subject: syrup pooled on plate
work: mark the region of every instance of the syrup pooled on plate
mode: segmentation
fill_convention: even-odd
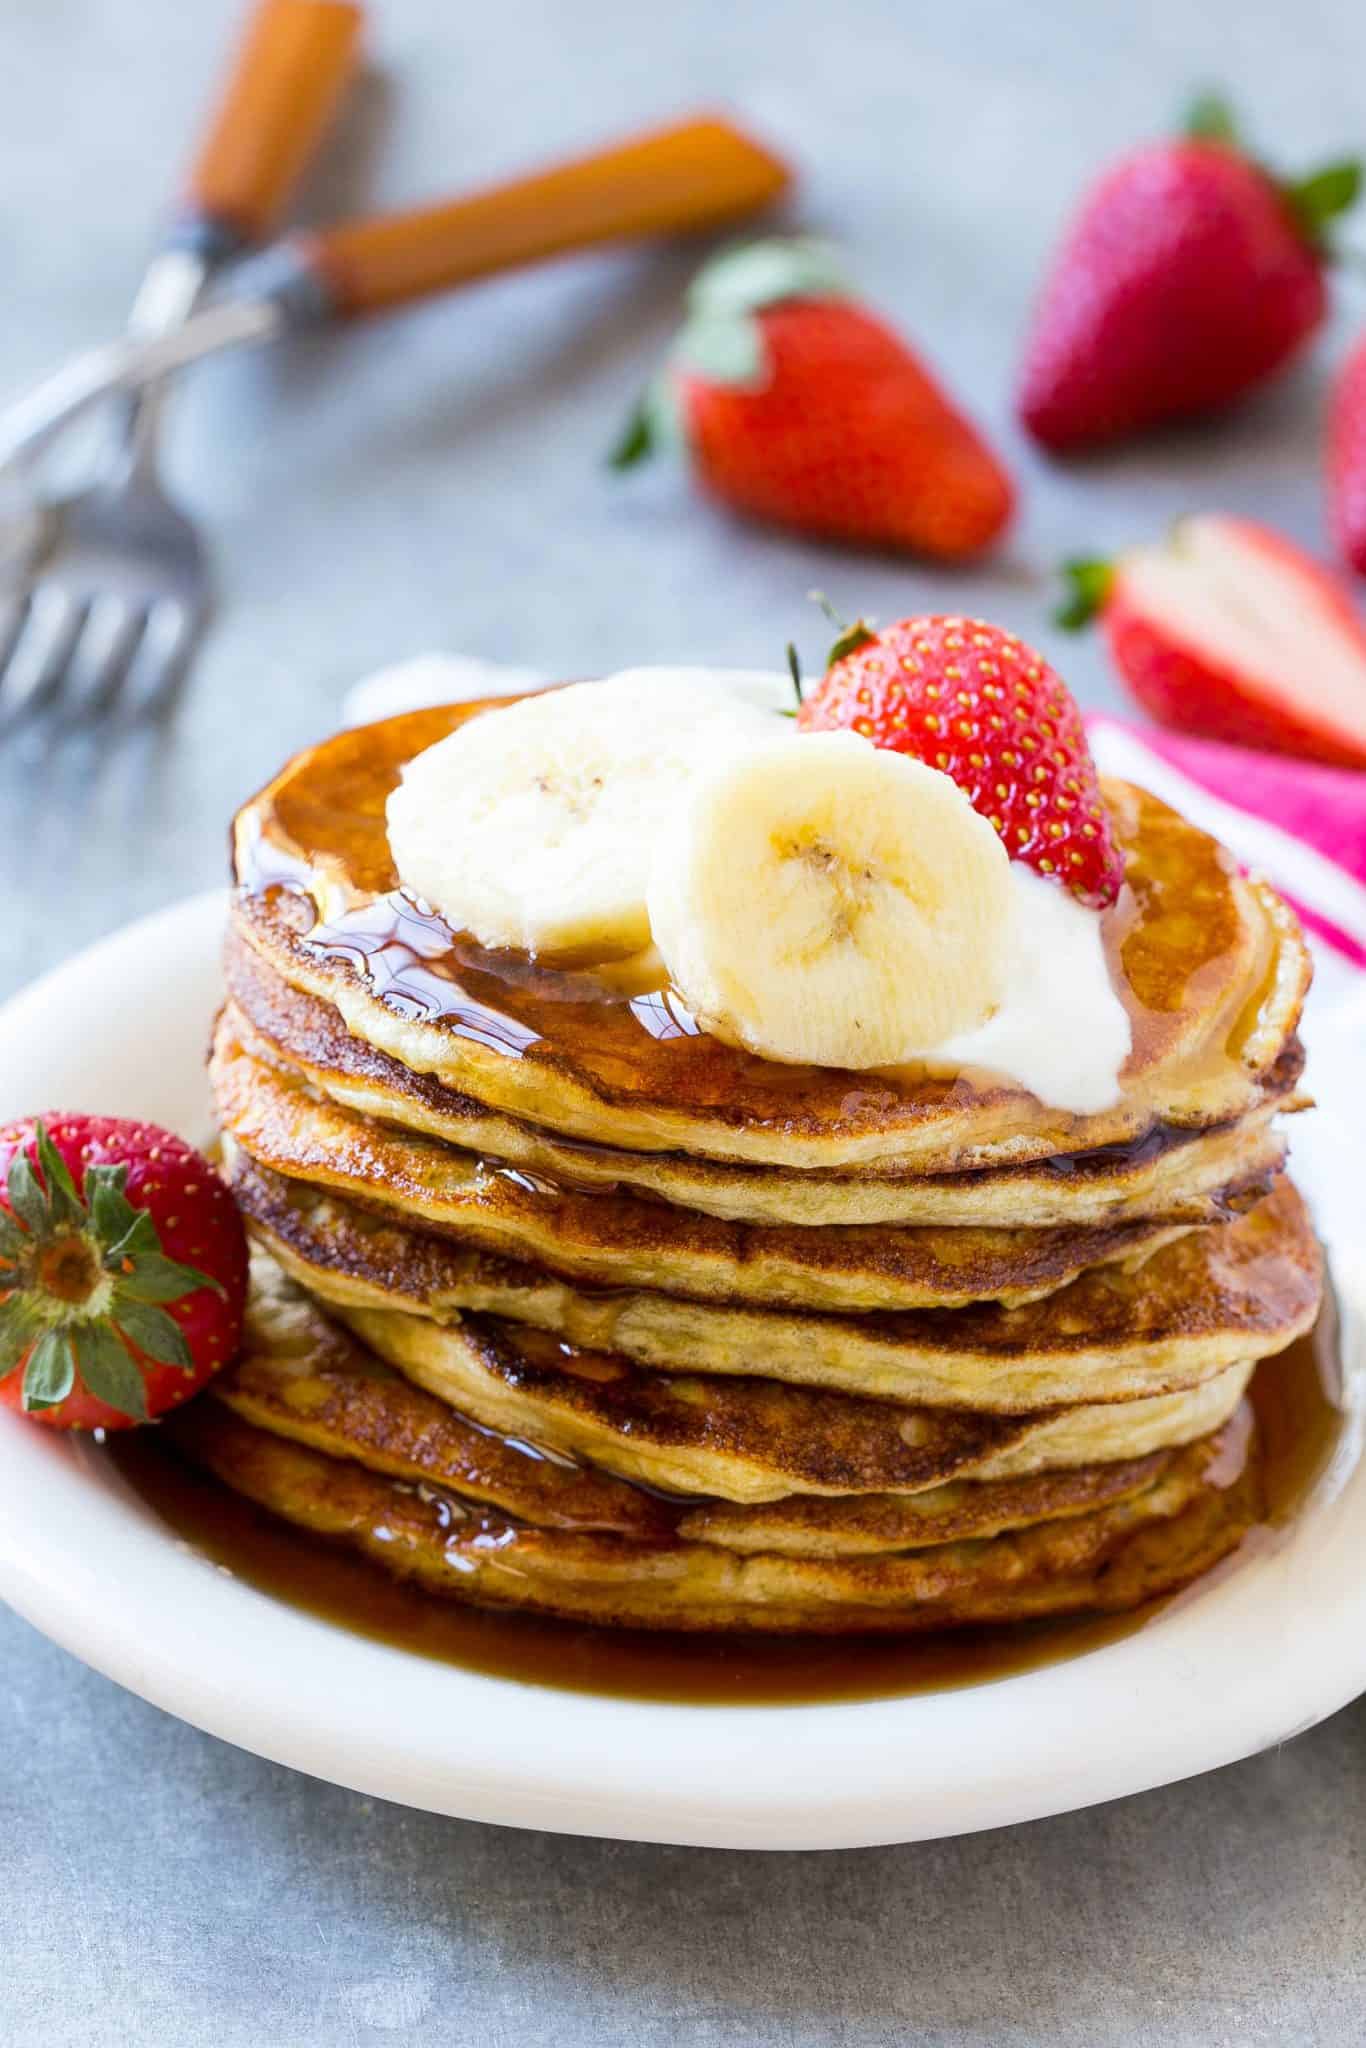
[[[759,1638],[620,1631],[509,1614],[436,1598],[390,1578],[376,1566],[268,1514],[218,1482],[188,1467],[146,1429],[111,1440],[104,1453],[147,1506],[209,1562],[273,1597],[356,1634],[493,1677],[615,1696],[695,1704],[799,1704],[908,1695],[985,1683],[1086,1653],[1141,1629],[1170,1603],[1158,1600],[1135,1612],[896,1639],[806,1636]],[[1258,1368],[1251,1386],[1244,1432],[1236,1432],[1219,1483],[1233,1484],[1240,1476],[1255,1416],[1265,1497],[1265,1519],[1244,1539],[1243,1554],[1275,1539],[1311,1495],[1343,1435],[1342,1382],[1330,1310],[1313,1333]],[[1191,1599],[1240,1560],[1238,1554],[1174,1598]]]

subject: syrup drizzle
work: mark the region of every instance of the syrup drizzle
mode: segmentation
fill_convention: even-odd
[[[488,707],[476,704],[410,714],[334,738],[292,766],[238,815],[236,870],[243,896],[266,907],[283,895],[298,904],[284,914],[302,951],[359,979],[387,1008],[406,1019],[447,1028],[484,1050],[516,1058],[537,1045],[539,1059],[574,1069],[607,1100],[692,1104],[700,1115],[757,1129],[843,1130],[888,1119],[893,1126],[982,1098],[1001,1084],[986,1073],[949,1074],[919,1067],[857,1076],[760,1060],[701,1032],[653,956],[629,963],[549,961],[482,948],[398,885],[385,830],[385,806],[406,762]],[[1182,1058],[1238,1066],[1238,1047],[1223,1011],[1244,1000],[1260,942],[1245,929],[1223,850],[1168,814],[1118,787],[1112,794],[1120,834],[1136,845],[1128,886],[1104,925],[1113,978],[1134,1024],[1134,1072],[1180,1047],[1198,1017],[1200,1045]]]

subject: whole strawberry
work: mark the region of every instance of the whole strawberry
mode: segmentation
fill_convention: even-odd
[[[956,616],[929,616],[900,620],[876,633],[862,624],[847,630],[835,644],[824,680],[799,708],[798,725],[805,731],[850,728],[883,747],[909,754],[950,776],[999,833],[1011,857],[1065,886],[1090,908],[1113,904],[1123,880],[1123,858],[1114,843],[1079,711],[1067,687],[1044,659],[1014,635],[980,621]]]
[[[1325,314],[1326,224],[1356,200],[1361,167],[1344,161],[1295,183],[1280,182],[1243,150],[1226,107],[1204,99],[1193,112],[1185,138],[1140,148],[1113,167],[1086,197],[1045,285],[1026,347],[1018,404],[1023,423],[1040,442],[1058,452],[1104,442],[1144,428],[1222,407],[1284,366],[1317,328]]]
[[[65,1115],[13,1124],[0,1132],[0,1401],[54,1427],[122,1429],[182,1403],[231,1358],[240,1343],[248,1254],[242,1222],[228,1189],[204,1160],[181,1140],[154,1126],[111,1118]]]
[[[1287,538],[1264,525],[1216,513],[1185,519],[1157,543],[1125,549],[1112,561],[1080,560],[1067,565],[1073,592],[1058,621],[1072,628],[1101,617],[1115,665],[1140,704],[1159,722],[1194,736],[1283,753],[1342,767],[1366,768],[1366,632],[1341,582]]]
[[[1328,440],[1330,515],[1335,539],[1343,558],[1357,571],[1366,576],[1366,336],[1355,347],[1338,377],[1331,408]]]
[[[612,460],[617,468],[630,467],[667,439],[684,438],[699,480],[714,496],[740,513],[841,542],[902,550],[952,560],[978,553],[998,536],[1010,516],[1013,498],[1011,479],[903,340],[856,301],[838,276],[826,250],[804,241],[769,241],[723,255],[699,275],[689,292],[687,323],[661,379],[638,410]]]

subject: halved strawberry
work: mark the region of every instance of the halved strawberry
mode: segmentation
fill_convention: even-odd
[[[1341,766],[1366,769],[1366,631],[1341,583],[1296,545],[1270,528],[1242,519],[1209,513],[1182,521],[1163,542],[1127,549],[1111,562],[1082,560],[1067,565],[1074,592],[1058,621],[1074,627],[1101,616],[1115,662],[1139,702],[1160,722],[1193,735],[1278,751]]]
[[[0,1133],[0,1401],[53,1427],[121,1429],[142,1422],[185,1400],[233,1356],[240,1342],[246,1287],[247,1253],[242,1219],[224,1182],[197,1152],[158,1127],[111,1118],[64,1115],[13,1124]]]
[[[977,620],[952,615],[905,618],[876,633],[863,624],[847,629],[833,647],[826,676],[800,706],[797,722],[804,731],[850,728],[882,747],[909,754],[948,774],[999,833],[1011,856],[1066,887],[1089,907],[1104,908],[1114,901],[1123,879],[1123,859],[1113,840],[1079,711],[1064,682],[1041,656],[1011,633]]]

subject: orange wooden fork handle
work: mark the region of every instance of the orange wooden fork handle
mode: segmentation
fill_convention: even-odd
[[[708,228],[751,213],[784,189],[790,174],[780,161],[723,119],[700,119],[640,136],[608,150],[448,203],[337,227],[300,238],[301,253],[326,286],[333,309],[343,315],[369,312],[514,266],[609,240]]]
[[[354,67],[363,13],[351,0],[259,0],[239,45],[232,72],[188,178],[185,199],[190,210],[233,242],[264,240],[336,109]]]

